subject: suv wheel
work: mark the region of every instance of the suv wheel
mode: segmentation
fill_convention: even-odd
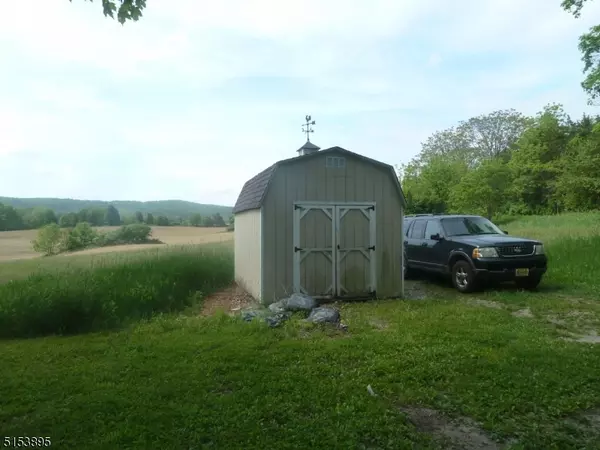
[[[452,270],[452,281],[454,286],[459,292],[466,293],[474,291],[476,288],[476,283],[475,276],[471,267],[469,263],[463,260],[459,260],[453,265]]]
[[[541,276],[531,276],[529,277],[515,280],[515,281],[517,288],[521,289],[530,290],[535,290],[541,281]]]

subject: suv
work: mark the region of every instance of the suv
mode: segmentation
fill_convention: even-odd
[[[459,291],[464,293],[473,291],[488,281],[514,281],[518,287],[531,290],[537,287],[547,269],[547,260],[542,242],[510,236],[484,217],[472,215],[444,215],[421,214],[404,217],[404,265],[405,277],[411,270],[423,270],[451,276],[454,287]]]

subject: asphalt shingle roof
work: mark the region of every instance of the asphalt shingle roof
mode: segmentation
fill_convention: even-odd
[[[301,158],[310,158],[324,153],[339,152],[345,153],[356,157],[366,162],[390,169],[396,182],[396,185],[404,205],[407,204],[394,169],[391,165],[351,152],[340,147],[333,147],[307,155],[295,157],[277,162],[256,175],[245,183],[233,209],[233,214],[237,214],[246,211],[260,208],[264,200],[268,187],[270,181],[275,172],[280,165],[297,161]]]

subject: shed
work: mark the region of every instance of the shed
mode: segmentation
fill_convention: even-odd
[[[403,218],[406,202],[394,168],[390,165],[335,146],[319,152],[319,148],[308,141],[298,152],[300,156],[280,161],[262,171],[245,183],[233,209],[235,220],[235,281],[256,299],[268,304],[296,292],[324,298],[402,297],[404,288],[403,271]]]

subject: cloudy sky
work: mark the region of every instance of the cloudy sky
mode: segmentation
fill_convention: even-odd
[[[562,10],[559,0],[306,0],[292,3],[279,0],[149,0],[142,20],[122,26],[102,15],[100,0],[91,3],[79,0],[17,0],[3,4],[0,19],[0,196],[73,198],[111,200],[147,200],[180,199],[204,203],[233,204],[245,180],[277,160],[293,156],[305,140],[300,129],[306,113],[317,121],[311,140],[323,148],[336,145],[396,165],[412,159],[428,135],[466,118],[510,107],[532,115],[550,102],[562,103],[572,116],[600,110],[588,106],[580,85],[582,77],[576,38],[600,18],[600,1],[590,3],[579,20]]]

